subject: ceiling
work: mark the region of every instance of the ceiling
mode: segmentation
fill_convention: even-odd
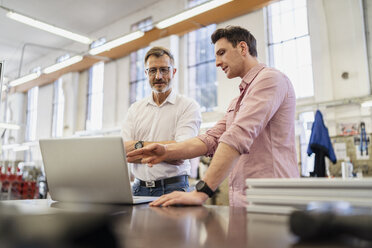
[[[154,3],[159,0],[62,0],[0,0],[0,5],[16,12],[64,29],[93,38],[90,34],[136,11]],[[8,18],[6,16],[7,11],[0,8],[0,60],[5,60],[5,71],[4,76],[13,79],[19,75],[24,75],[30,72],[22,70],[22,65],[44,56],[53,49],[61,49],[74,43],[75,52],[79,52],[88,50],[88,45],[81,44],[59,36],[31,27]],[[21,66],[20,63],[24,46],[23,61]]]
[[[61,1],[53,0],[0,0],[0,6],[47,23],[94,39],[99,38],[90,36],[98,33],[111,24],[139,10],[152,5],[162,0],[65,0]],[[213,23],[219,23],[261,8],[275,0],[235,0],[192,17],[163,29],[154,28],[146,32],[142,37],[98,54],[99,57],[85,56],[82,61],[48,74],[43,73],[37,78],[15,87],[11,87],[9,93],[24,92],[33,87],[51,83],[66,73],[85,70],[103,58],[110,59],[116,59],[127,55],[131,52],[148,45],[152,42],[170,35],[182,35],[203,26]],[[87,45],[81,44],[20,23],[6,17],[7,10],[0,8],[0,61],[5,59],[5,75],[10,81],[30,73],[30,65],[38,65],[38,60],[53,51],[69,48],[68,54],[80,54],[89,50]],[[59,56],[54,53],[53,59]],[[58,52],[61,55],[65,53]]]

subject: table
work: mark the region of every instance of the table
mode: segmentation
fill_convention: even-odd
[[[40,240],[45,240],[44,244],[31,247],[65,247],[67,243],[63,243],[67,236],[60,234],[67,232],[71,235],[71,230],[77,230],[82,234],[84,230],[93,227],[98,223],[110,223],[110,234],[104,236],[105,231],[101,228],[88,238],[94,241],[87,245],[81,247],[160,247],[164,248],[169,247],[257,247],[261,248],[270,247],[366,247],[364,243],[352,241],[334,240],[308,243],[300,241],[289,232],[287,223],[288,215],[247,213],[245,208],[237,208],[221,206],[169,207],[165,208],[157,207],[150,207],[146,204],[132,206],[128,205],[74,204],[55,202],[48,200],[14,200],[12,201],[0,201],[1,216],[12,216],[11,221],[21,223],[12,232],[19,232],[18,237],[13,233],[10,238],[0,238],[0,244],[8,244],[2,247],[20,247],[18,242],[34,242],[30,236],[36,237]],[[4,219],[0,219],[0,231],[6,230],[8,224],[4,226]],[[114,237],[115,243],[107,240]],[[109,218],[110,222],[101,222]],[[12,246],[15,242],[18,246]],[[89,220],[99,220],[94,222]],[[17,226],[13,224],[9,226]]]

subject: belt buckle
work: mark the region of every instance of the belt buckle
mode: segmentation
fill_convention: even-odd
[[[155,187],[155,181],[145,181],[146,187],[149,188]]]

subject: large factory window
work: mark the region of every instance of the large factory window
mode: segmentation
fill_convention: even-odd
[[[307,9],[306,0],[282,0],[269,5],[267,9],[268,27],[268,41],[270,65],[282,71],[290,78],[295,90],[297,98],[310,97],[314,95],[314,90],[312,66],[310,39],[308,24]]]

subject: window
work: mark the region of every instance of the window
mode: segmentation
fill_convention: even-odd
[[[130,104],[131,104],[143,98],[151,93],[151,88],[145,76],[144,67],[144,58],[146,54],[150,47],[146,47],[136,51],[130,54]],[[132,25],[131,30],[133,31],[140,30],[144,32],[150,30],[152,27],[152,18],[148,18],[144,20]]]
[[[26,134],[25,141],[32,141],[36,140],[36,136],[37,116],[37,112],[38,92],[39,88],[37,87],[33,87],[28,91],[27,96],[27,101],[26,122]]]
[[[314,169],[314,159],[315,155],[313,154],[309,157],[307,154],[307,150],[311,134],[312,125],[314,121],[314,113],[312,112],[304,112],[299,115],[299,121],[301,129],[300,132],[300,146],[301,168],[301,175],[305,176],[309,176],[310,174]]]
[[[282,71],[290,78],[295,90],[297,98],[310,97],[314,95],[311,55],[310,40],[307,17],[307,11],[306,0],[283,0],[269,5],[267,9],[268,23],[268,33],[269,41],[268,45],[269,51],[269,64],[274,67]]]
[[[217,89],[216,72],[214,51],[214,47],[210,39],[211,34],[216,30],[216,24],[211,24],[211,25],[198,29],[187,34],[187,43],[188,55],[187,59],[188,87],[188,95],[196,100],[199,104],[203,112],[213,111],[217,104]],[[189,0],[188,7],[192,7],[207,1],[203,0]]]
[[[64,112],[64,105],[65,101],[63,87],[63,83],[62,79],[58,79],[58,80],[54,82],[54,86],[53,107],[53,116],[52,133],[52,137],[61,137],[63,136],[63,132]]]
[[[98,62],[92,66],[89,70],[88,94],[87,97],[87,111],[86,126],[86,130],[98,130],[102,129],[103,104],[103,100],[104,68],[104,62]],[[102,38],[92,43],[91,48],[104,44],[106,39]]]

